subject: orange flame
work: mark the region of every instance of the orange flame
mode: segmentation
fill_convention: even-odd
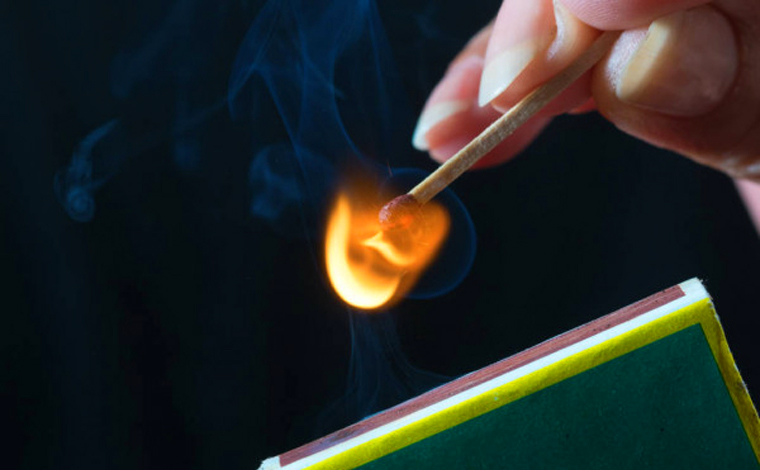
[[[411,228],[383,232],[377,219],[380,205],[367,203],[368,199],[363,197],[350,197],[345,193],[340,193],[330,215],[326,235],[326,262],[328,275],[335,291],[348,304],[363,309],[376,309],[399,299],[411,289],[425,268],[430,264],[445,238],[449,227],[449,216],[443,207],[435,203],[429,203],[422,207]]]

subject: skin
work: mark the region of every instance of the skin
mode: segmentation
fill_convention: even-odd
[[[479,167],[495,165],[509,160],[537,137],[552,117],[564,113],[598,112],[624,132],[657,146],[668,149],[737,178],[760,182],[760,2],[752,0],[559,0],[554,4],[549,0],[505,0],[497,17],[474,37],[454,59],[423,110],[424,130],[415,140],[415,145],[440,163],[446,160],[519,99],[569,63],[603,30],[624,30],[623,34],[607,57],[522,128],[479,162]],[[493,97],[494,79],[483,72],[507,52],[526,49],[535,53],[525,68]],[[658,31],[678,31],[678,41],[657,52],[658,59],[648,69],[632,59],[648,56],[636,52],[653,42]],[[452,101],[471,104],[464,109],[438,120],[424,112],[436,104]],[[760,207],[760,191],[744,191],[745,199]],[[679,67],[691,68],[698,80],[690,82]],[[645,78],[631,79],[630,70],[648,70]],[[486,86],[488,103],[481,107],[484,91]]]

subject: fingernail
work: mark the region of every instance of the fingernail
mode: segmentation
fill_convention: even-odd
[[[705,114],[718,105],[733,83],[738,65],[738,58],[733,32],[729,23],[721,13],[707,5],[665,16],[652,23],[645,36],[624,67],[615,86],[616,95],[620,100],[639,107],[675,116],[691,117]]]
[[[421,151],[429,150],[429,145],[425,137],[429,130],[442,121],[468,109],[471,103],[466,101],[444,101],[435,104],[429,105],[420,116],[413,135],[412,142],[414,147]]]
[[[505,91],[535,58],[545,50],[551,42],[556,31],[552,4],[552,0],[507,0],[502,5],[497,17],[486,54],[486,62],[481,79],[478,100],[480,107],[485,106]]]
[[[452,65],[432,92],[418,120],[412,139],[413,146],[421,151],[429,150],[430,146],[425,135],[434,127],[445,120],[474,107],[477,87],[483,66],[483,59],[481,55],[474,54],[462,58]]]
[[[547,51],[548,58],[554,58],[556,61],[560,55],[575,57],[588,48],[596,37],[598,37],[598,32],[573,15],[563,4],[560,0],[553,0],[554,15],[556,26],[556,31],[552,42]]]
[[[504,51],[489,61],[484,70],[481,80],[478,102],[481,107],[486,105],[506,90],[526,67],[543,49],[539,43],[531,41]]]

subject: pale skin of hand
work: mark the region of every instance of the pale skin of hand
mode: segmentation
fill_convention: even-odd
[[[760,231],[760,184],[760,147],[760,0],[505,0],[493,22],[476,34],[452,62],[425,105],[412,142],[440,163],[446,160],[519,99],[572,61],[604,30],[624,31],[605,59],[477,164],[479,168],[499,164],[511,159],[537,137],[554,115],[596,110],[623,131],[659,147],[668,149],[744,181],[739,186]]]

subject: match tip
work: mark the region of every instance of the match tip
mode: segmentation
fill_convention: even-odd
[[[409,228],[414,222],[421,207],[417,200],[411,195],[405,194],[395,198],[382,207],[379,213],[379,219],[381,227],[384,231],[400,228]]]

